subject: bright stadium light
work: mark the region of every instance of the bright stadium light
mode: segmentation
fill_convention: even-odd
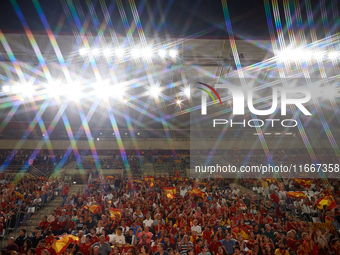
[[[147,58],[151,58],[152,56],[152,49],[149,47],[147,47],[143,49],[143,57],[147,59]]]
[[[14,94],[18,94],[22,92],[20,91],[22,91],[20,86],[18,85],[16,85],[12,87],[12,91]]]
[[[290,60],[294,61],[298,62],[296,61],[300,61],[304,58],[303,57],[304,52],[299,49],[294,49],[296,50],[291,51],[289,55]]]
[[[110,86],[108,81],[106,80],[105,80],[95,83],[94,88],[96,96],[100,98],[104,98],[111,95],[113,90],[112,89]]]
[[[27,84],[22,86],[22,91],[21,91],[24,96],[31,96],[33,95],[35,91],[35,87],[33,85]]]
[[[139,49],[135,48],[131,50],[131,56],[134,58],[138,58],[140,56],[140,52]]]
[[[104,57],[108,57],[112,55],[113,52],[111,48],[105,48],[104,50],[103,48],[103,53]]]
[[[79,49],[79,53],[82,57],[83,56],[87,54],[87,49],[86,48],[83,48]]]
[[[337,58],[338,57],[338,53],[334,51],[328,53],[328,58],[332,60]]]
[[[178,54],[178,51],[174,49],[173,49],[169,51],[169,56],[173,58],[176,58]]]
[[[322,60],[323,56],[324,56],[324,52],[320,51],[316,51],[316,53],[315,51],[313,55],[314,59],[318,60]]]
[[[303,53],[303,57],[305,61],[307,61],[311,60],[312,56],[312,53],[310,51],[306,51]]]
[[[69,100],[78,101],[79,99],[82,95],[82,88],[79,83],[80,82],[74,82],[70,84],[68,84],[66,92],[66,95]]]
[[[157,86],[152,87],[150,89],[150,93],[153,97],[157,97],[160,93],[160,88]]]
[[[286,49],[287,50],[284,50],[278,53],[278,59],[281,61],[285,62],[290,60],[291,58],[291,51]]]
[[[95,49],[91,49],[93,50],[91,51],[93,56],[97,56],[101,53],[100,52],[98,48],[93,48]]]
[[[181,104],[181,100],[177,100],[176,102],[179,106]]]
[[[59,83],[54,82],[49,84],[46,87],[49,97],[56,97],[60,95],[61,87],[57,84]]]
[[[166,55],[166,51],[162,49],[161,48],[158,52],[158,55],[162,58],[164,58]]]
[[[188,97],[190,97],[190,87],[188,87],[184,89],[184,94]]]
[[[118,84],[114,86],[113,90],[114,94],[116,97],[120,98],[124,95],[125,91],[125,88],[123,84]]]
[[[11,89],[9,88],[11,87],[6,85],[2,87],[3,92],[8,93],[9,93]]]
[[[124,54],[124,50],[122,48],[119,48],[115,49],[115,54],[118,58],[122,58]]]

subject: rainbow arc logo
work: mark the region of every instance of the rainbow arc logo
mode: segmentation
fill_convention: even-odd
[[[210,89],[217,97],[218,98],[221,105],[222,107],[222,102],[220,97],[216,90],[211,86],[207,84],[200,82],[196,82],[196,83],[206,87]],[[208,90],[204,88],[198,87],[197,88],[207,93],[213,100],[215,104],[216,106],[217,104],[217,103],[212,93]]]

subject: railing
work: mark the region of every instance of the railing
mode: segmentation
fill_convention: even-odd
[[[32,204],[28,205],[25,209],[24,216],[22,216],[22,212],[17,213],[15,218],[15,222],[12,222],[13,216],[10,220],[6,220],[5,225],[5,231],[2,233],[0,233],[0,237],[3,237],[1,243],[1,247],[4,247],[4,242],[6,238],[8,238],[11,231],[14,231],[14,238],[16,238],[19,234],[20,227],[24,226],[26,224],[27,229],[27,234],[31,233],[36,225],[38,227],[38,222],[43,215],[50,215],[52,211],[56,206],[51,205],[53,207],[43,209],[49,201],[53,200],[57,196],[55,192],[58,192],[58,197],[62,191],[57,189],[50,190],[46,195],[41,197],[42,201],[40,203]],[[35,219],[31,219],[33,215],[36,215]],[[38,214],[36,212],[43,210]]]
[[[37,167],[31,166],[28,170],[29,173],[36,177],[49,177],[48,174],[45,173],[36,168]]]

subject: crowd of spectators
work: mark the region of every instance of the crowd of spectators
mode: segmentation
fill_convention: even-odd
[[[41,150],[38,154],[37,152],[32,150],[0,150],[0,165],[6,165],[7,168],[10,168],[12,166],[17,166],[19,170],[24,165],[30,165],[45,171],[49,170],[53,170],[63,159],[64,151],[56,150],[52,156],[48,151]],[[65,159],[63,164],[65,165],[75,160],[74,154],[70,153]]]
[[[223,153],[226,160],[232,164],[236,165],[240,165],[246,162],[250,165],[259,164],[263,164],[267,162],[268,158],[262,149],[251,150],[239,149],[236,148],[232,150],[227,150]],[[306,149],[271,149],[270,152],[272,158],[275,163],[280,164],[302,164],[313,163],[309,153]],[[339,161],[333,149],[327,149],[324,148],[320,149],[315,149],[315,153],[317,156],[320,163],[328,163],[326,164],[334,163],[338,163]]]
[[[42,208],[49,199],[53,199],[57,192],[62,189],[63,181],[61,180],[50,181],[43,177],[25,176],[19,180],[15,180],[15,175],[6,175],[3,173],[0,177],[1,181],[0,190],[0,200],[1,204],[0,219],[0,234],[2,237],[8,234],[9,231],[17,228],[25,222],[29,218],[31,214]]]
[[[276,180],[268,183],[269,195],[264,197],[252,194],[249,190],[243,191],[235,184],[226,179],[193,180],[182,177],[163,177],[143,179],[124,178],[117,176],[112,180],[101,178],[103,182],[89,184],[84,193],[70,194],[66,200],[49,215],[43,216],[39,225],[32,234],[22,230],[17,240],[8,240],[7,252],[13,249],[20,254],[34,253],[47,255],[55,253],[55,245],[61,237],[69,235],[78,236],[77,240],[67,243],[62,251],[63,254],[89,255],[127,254],[184,255],[268,254],[339,254],[340,248],[336,226],[339,222],[335,216],[339,215],[338,205],[330,210],[326,205],[321,210],[313,203],[307,204],[313,211],[307,211],[308,218],[289,210],[284,210],[280,200],[275,199],[281,187],[296,187],[295,190],[302,190],[306,187],[299,187],[292,180],[287,183]],[[312,180],[316,200],[324,195],[323,191],[327,190],[328,186],[320,180]],[[250,187],[257,187],[257,179],[247,179],[240,183]],[[338,180],[330,180],[334,193],[339,185]],[[314,211],[317,216],[325,215],[318,224],[314,220]],[[63,190],[63,195],[68,192]]]

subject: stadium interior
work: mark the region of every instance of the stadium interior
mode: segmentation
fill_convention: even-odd
[[[299,47],[295,47],[291,37],[259,39],[235,38],[230,32],[228,38],[180,37],[145,36],[141,28],[137,9],[132,8],[136,25],[134,33],[126,31],[126,35],[116,34],[112,28],[105,34],[106,25],[113,25],[106,14],[101,27],[91,7],[87,10],[99,32],[95,34],[86,32],[86,19],[79,6],[68,3],[63,17],[70,22],[73,33],[59,33],[51,30],[38,1],[33,1],[46,31],[34,31],[25,23],[16,1],[11,1],[25,31],[2,31],[0,22],[0,200],[0,255],[36,254],[41,255],[148,255],[167,255],[288,254],[295,255],[340,254],[340,185],[339,181],[340,147],[340,91],[338,83],[339,61],[339,34],[329,35],[324,39],[304,41],[301,34]],[[270,114],[256,115],[250,109],[250,105],[259,110],[268,110],[274,101],[273,86],[291,89],[308,89],[312,98],[302,105],[312,114],[307,116],[296,103],[288,105],[286,114],[282,114],[283,91],[277,95],[279,104]],[[241,116],[235,114],[236,96],[228,89],[216,88],[216,95],[208,95],[200,85],[226,84],[236,86],[245,92],[253,89],[253,97],[244,99],[245,113]],[[234,166],[238,173],[224,176],[222,172],[198,174],[194,166]],[[290,172],[286,175],[263,171],[263,166],[285,166]],[[202,114],[203,95],[207,96],[207,114]],[[300,100],[303,96],[292,92],[292,98]],[[240,173],[242,167],[252,172]],[[99,1],[104,11],[105,1]],[[78,19],[84,19],[83,26]]]

